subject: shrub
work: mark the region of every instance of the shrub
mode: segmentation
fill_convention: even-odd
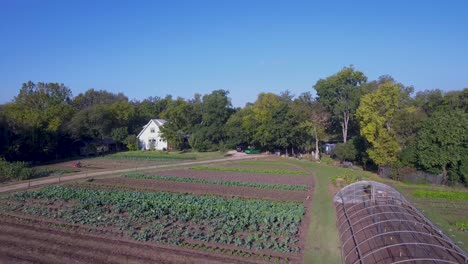
[[[8,162],[2,158],[0,160],[0,178],[6,179],[10,179],[23,180],[30,179],[33,175],[33,171],[32,169],[28,167],[27,163],[23,162],[11,162],[13,163]]]
[[[355,145],[355,141],[356,140],[352,139],[347,142],[343,144],[337,144],[333,151],[333,156],[340,160],[341,161],[354,161],[356,160],[359,153]]]
[[[126,145],[129,151],[134,151],[138,150],[139,146],[138,140],[136,136],[133,134],[128,136],[127,137],[125,141],[126,141]]]

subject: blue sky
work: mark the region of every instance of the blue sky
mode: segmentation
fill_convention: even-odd
[[[31,80],[35,82],[60,82],[70,87],[75,95],[92,88],[124,93],[131,99],[143,99],[150,96],[164,96],[168,94],[190,98],[196,92],[204,94],[216,89],[228,89],[234,106],[242,106],[247,102],[255,100],[258,93],[264,91],[279,92],[288,89],[295,95],[311,90],[317,80],[328,76],[351,64],[373,79],[387,73],[406,85],[413,85],[416,90],[434,89],[453,90],[468,87],[468,1],[221,1],[92,1],[0,0],[0,103],[11,101],[18,92],[22,83]]]

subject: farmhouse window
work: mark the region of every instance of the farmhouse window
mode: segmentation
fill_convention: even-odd
[[[150,133],[155,133],[155,128],[151,128],[150,131]]]

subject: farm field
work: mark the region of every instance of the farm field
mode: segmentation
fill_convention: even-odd
[[[169,164],[176,164],[182,162],[201,160],[221,158],[225,155],[219,152],[201,153],[176,153],[141,151],[128,151],[126,152],[120,152],[103,156],[88,158],[79,160],[82,166],[81,168],[74,168],[80,170],[80,172],[86,171],[90,172],[104,170],[114,170],[132,168],[139,168],[158,165]],[[44,166],[47,168],[51,167],[54,168],[73,168],[75,160],[71,161]]]
[[[132,172],[118,175],[96,178],[3,195],[0,204],[0,228],[5,231],[0,236],[0,262],[91,263],[281,263],[341,263],[340,243],[336,228],[336,217],[331,198],[339,187],[360,179],[370,179],[380,181],[394,186],[430,219],[463,248],[467,251],[467,190],[400,183],[378,177],[372,173],[289,159],[269,157],[248,161],[219,162],[201,166]]]
[[[1,249],[0,261],[74,262],[165,263],[303,263],[307,231],[309,225],[314,185],[314,178],[303,170],[303,174],[289,174],[181,169],[121,175],[47,187],[11,194],[2,199],[0,205],[0,227],[7,231],[0,236]],[[236,162],[230,162],[232,168]]]
[[[52,177],[67,176],[75,174],[89,173],[127,169],[132,169],[137,170],[146,167],[164,165],[173,165],[185,162],[210,160],[224,158],[226,155],[220,152],[214,152],[200,153],[196,152],[180,153],[172,153],[151,151],[128,151],[124,152],[120,152],[103,156],[78,159],[33,167],[38,172],[36,177],[30,180],[32,181],[47,177]],[[4,182],[0,182],[0,185],[7,185],[19,183],[18,181],[8,181]],[[74,167],[74,163],[79,161],[82,166],[78,168]]]

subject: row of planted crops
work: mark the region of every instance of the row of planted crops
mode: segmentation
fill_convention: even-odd
[[[24,214],[35,217],[60,220],[72,224],[78,224],[118,230],[125,236],[144,241],[153,241],[165,244],[172,244],[187,247],[203,243],[214,243],[222,245],[236,246],[241,250],[267,250],[280,253],[291,253],[300,251],[298,244],[298,232],[305,209],[302,203],[238,198],[229,198],[210,195],[197,195],[163,192],[152,192],[121,190],[109,190],[86,188],[82,188],[78,186],[50,186],[34,191],[23,192],[11,195],[2,201],[0,210],[7,213],[12,212]]]
[[[237,197],[228,197],[209,194],[199,195],[175,192],[141,190],[133,185],[121,185],[103,186],[96,182],[86,183],[44,187],[40,189],[15,193],[0,201],[0,213],[6,214],[23,215],[44,221],[51,220],[50,224],[61,223],[77,227],[83,227],[90,232],[102,232],[137,240],[178,246],[187,249],[210,251],[218,253],[284,263],[289,262],[288,253],[295,255],[302,250],[299,242],[301,222],[306,210],[302,202],[246,198],[241,196]],[[280,192],[303,191],[305,196],[311,187],[307,185],[270,183],[268,176],[266,182],[256,182],[237,180],[227,180],[154,175],[133,172],[121,176],[135,181],[146,180],[177,182],[183,184],[201,184],[214,187],[221,186],[230,188],[245,187],[270,190]],[[269,174],[280,174],[288,172],[296,177],[305,172],[295,171],[242,168],[206,167],[198,166],[192,170],[215,170],[221,173],[228,171],[232,173],[242,172]]]

